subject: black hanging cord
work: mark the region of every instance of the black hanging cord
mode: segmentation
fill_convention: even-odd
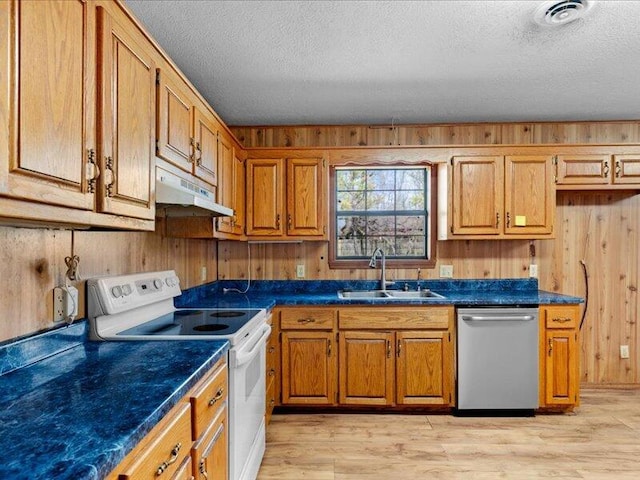
[[[580,323],[579,330],[581,330],[586,317],[587,310],[588,306],[589,295],[588,280],[588,276],[586,264],[584,260],[579,260],[583,270],[585,286],[585,304]]]

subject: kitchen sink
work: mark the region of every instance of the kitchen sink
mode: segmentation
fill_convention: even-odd
[[[445,298],[445,297],[432,291],[426,289],[419,291],[385,290],[373,290],[353,291],[345,290],[338,291],[338,298],[343,299],[371,299],[400,300],[431,298]]]

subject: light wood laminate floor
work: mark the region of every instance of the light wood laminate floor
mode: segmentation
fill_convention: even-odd
[[[573,414],[547,415],[525,418],[458,417],[446,415],[304,414],[274,415],[268,428],[266,453],[258,476],[258,480],[326,480],[503,479],[640,479],[640,390],[610,390],[594,389],[581,392],[582,405]]]

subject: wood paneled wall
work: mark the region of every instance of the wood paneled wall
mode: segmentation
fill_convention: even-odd
[[[83,279],[101,275],[111,275],[156,270],[175,269],[180,277],[182,287],[186,288],[215,280],[217,276],[217,262],[216,243],[212,240],[192,240],[165,238],[159,233],[78,231],[0,227],[1,272],[3,277],[3,287],[0,291],[0,341],[52,328],[53,296],[53,287],[63,284],[66,272],[65,257],[74,254],[80,257],[79,273]],[[80,317],[85,317],[85,281],[74,283],[80,291]],[[206,281],[201,281],[202,267],[207,267]],[[158,230],[162,229],[162,221],[158,222]]]
[[[231,127],[232,132],[245,147],[322,147],[347,146],[427,145],[515,144],[599,143],[640,143],[640,121],[632,122],[585,122],[563,123],[455,124],[388,126],[315,126]]]
[[[640,283],[639,263],[640,196],[630,193],[558,192],[557,200],[556,239],[531,241],[535,248],[536,258],[530,258],[530,241],[457,241],[437,242],[438,266],[433,270],[422,270],[422,278],[435,278],[441,264],[454,265],[454,278],[498,278],[527,277],[529,263],[538,263],[541,289],[585,297],[585,286],[580,260],[585,260],[589,273],[589,305],[581,336],[581,377],[584,384],[640,384],[640,341],[638,287]],[[411,145],[640,143],[640,121],[627,122],[525,123],[497,124],[425,125],[387,127],[345,126],[237,127],[231,129],[246,147],[313,147]],[[379,270],[329,270],[327,263],[327,243],[304,243],[300,244],[252,245],[251,278],[270,279],[295,278],[296,264],[304,262],[308,279],[378,278]],[[246,245],[220,242],[220,278],[247,278]],[[417,270],[389,270],[390,278],[416,279]],[[620,359],[619,345],[630,345],[631,359]]]

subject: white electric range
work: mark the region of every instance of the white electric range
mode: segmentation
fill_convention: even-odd
[[[226,339],[230,342],[229,359],[229,393],[228,397],[229,423],[229,480],[252,480],[256,478],[265,449],[265,434],[266,342],[271,332],[265,309],[243,308],[192,308],[178,309],[174,307],[174,298],[181,294],[180,283],[174,271],[144,273],[96,278],[87,281],[87,297],[91,336],[93,340],[109,341],[198,340]]]

